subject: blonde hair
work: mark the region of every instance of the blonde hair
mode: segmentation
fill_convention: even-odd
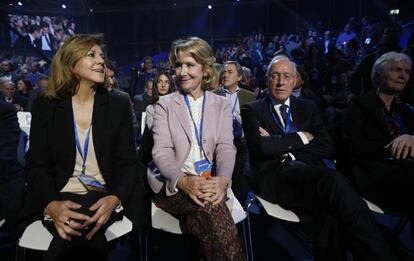
[[[51,98],[57,98],[64,99],[72,96],[76,94],[79,83],[79,79],[74,73],[74,67],[79,60],[86,56],[87,52],[95,45],[101,46],[102,43],[100,37],[91,35],[83,35],[79,34],[70,38],[59,48],[52,61],[50,72],[50,78],[45,91],[45,96]]]
[[[177,62],[179,53],[181,52],[190,55],[195,61],[203,66],[203,70],[206,75],[204,76],[200,87],[204,90],[208,90],[212,89],[213,85],[218,81],[218,72],[214,65],[215,59],[213,51],[209,44],[204,40],[200,38],[196,37],[189,37],[185,39],[179,39],[173,42],[169,54],[169,60],[172,65],[175,66]]]

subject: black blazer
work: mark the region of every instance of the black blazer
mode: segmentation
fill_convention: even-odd
[[[17,112],[15,106],[0,99],[0,160],[17,160],[17,148],[19,140],[20,130],[17,117]],[[0,173],[1,178],[6,173]]]
[[[375,160],[383,161],[389,152],[383,148],[392,140],[381,110],[381,103],[375,91],[369,92],[371,93],[354,98],[351,103],[344,118],[343,128],[345,136],[350,142],[351,156],[358,159]],[[409,135],[414,135],[414,116],[413,112],[409,106],[403,103],[399,103],[394,105],[396,105],[406,129]]]
[[[34,103],[32,111],[32,118],[30,138],[30,147],[27,157],[27,164],[25,172],[28,182],[26,200],[21,215],[22,229],[34,220],[42,217],[45,208],[49,202],[60,199],[59,192],[68,181],[74,170],[76,154],[73,119],[73,113],[71,99],[59,100],[50,99],[40,96]],[[93,140],[97,161],[103,177],[110,193],[117,196],[121,201],[127,215],[138,229],[142,229],[147,218],[146,213],[147,207],[146,194],[143,184],[143,170],[137,166],[137,157],[133,132],[132,118],[130,101],[123,96],[111,94],[102,88],[96,91],[92,117],[93,133]]]
[[[382,104],[375,91],[371,91],[370,93],[354,98],[351,103],[344,118],[343,127],[343,132],[349,146],[348,150],[353,168],[353,174],[359,190],[363,192],[367,188],[377,180],[390,173],[397,162],[384,160],[391,154],[389,150],[383,148],[393,140],[390,135],[381,110]],[[399,112],[408,134],[414,135],[414,113],[408,105],[403,103],[394,104]]]
[[[290,151],[297,159],[306,163],[310,166],[324,166],[322,159],[330,156],[333,152],[333,147],[330,140],[329,135],[319,114],[317,106],[314,102],[307,100],[300,100],[293,97],[290,98],[290,108],[292,113],[293,123],[297,125],[298,131],[306,131],[311,133],[316,137],[309,144],[304,145],[300,137],[297,133],[284,134],[283,130],[275,123],[270,112],[269,103],[270,97],[266,97],[243,106],[241,110],[243,128],[248,146],[251,164],[253,172],[253,180],[262,194],[266,194],[274,189],[274,183],[268,181],[278,175],[277,172],[282,171],[286,164],[281,164],[281,157]],[[272,136],[268,137],[261,137],[258,130],[261,126]],[[270,198],[272,193],[268,193]]]

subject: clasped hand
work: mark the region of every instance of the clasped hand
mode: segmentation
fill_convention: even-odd
[[[56,229],[60,237],[65,240],[71,240],[71,236],[82,236],[81,231],[87,229],[90,225],[95,224],[93,228],[85,237],[90,240],[94,235],[109,219],[115,208],[120,204],[120,200],[115,195],[109,195],[100,199],[88,209],[91,211],[96,211],[92,217],[75,211],[81,208],[81,205],[71,201],[53,201],[48,204],[44,212],[51,217],[54,223]],[[82,220],[84,224],[79,224]]]
[[[401,159],[405,159],[409,157],[413,158],[414,156],[414,136],[413,136],[405,134],[396,138],[384,147],[387,148],[385,149],[390,148],[391,152],[391,154],[394,158],[398,160]]]
[[[196,176],[181,176],[177,182],[177,187],[182,190],[197,204],[203,208],[207,203],[211,203],[215,205],[219,204],[224,198],[226,194],[227,187],[229,183],[229,179],[227,177],[221,176],[208,177],[208,178]]]

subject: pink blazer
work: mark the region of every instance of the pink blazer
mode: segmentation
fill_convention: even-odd
[[[164,183],[166,184],[166,193],[168,196],[176,193],[176,184],[179,177],[185,175],[181,170],[190,151],[192,134],[190,124],[187,107],[183,96],[180,92],[175,92],[159,100],[155,107],[154,124],[153,128],[154,146],[152,152],[154,162],[161,174],[157,176],[148,174],[149,183],[154,192],[158,193],[161,189]],[[205,95],[206,99],[202,135],[202,145],[207,157],[209,161],[215,164],[215,172],[217,176],[225,176],[231,179],[235,161],[236,150],[233,141],[231,105],[224,98],[206,90]]]

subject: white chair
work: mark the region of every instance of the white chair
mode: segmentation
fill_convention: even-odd
[[[141,121],[141,136],[143,135],[146,125],[146,112],[144,112],[146,111],[142,112]]]
[[[267,214],[273,217],[283,220],[293,222],[300,222],[300,220],[298,216],[293,212],[291,210],[287,210],[281,207],[280,205],[271,203],[263,199],[258,196],[256,196],[256,197],[265,210]],[[385,214],[384,209],[383,211],[380,207],[373,203],[363,198],[362,198],[366,203],[369,209],[373,212],[381,214]]]
[[[152,227],[166,232],[177,234],[182,234],[182,229],[181,229],[179,220],[170,214],[158,207],[157,208],[156,204],[152,201],[151,212]],[[235,197],[231,189],[227,189],[227,196],[229,199],[225,202],[230,211],[233,219],[236,224],[242,221],[246,218],[247,214],[246,213],[239,202]]]
[[[31,117],[31,113],[29,112],[18,112],[17,115],[20,128],[28,135],[30,134]]]
[[[283,220],[293,222],[300,222],[299,218],[293,211],[284,209],[280,205],[276,204],[274,204],[263,199],[258,196],[255,196],[263,207],[267,214],[273,217]]]
[[[152,227],[163,231],[175,234],[182,234],[182,231],[179,220],[170,214],[160,208],[152,201],[151,209],[151,213]],[[227,191],[227,197],[230,198],[226,201],[226,205],[230,211],[234,222],[236,224],[246,219],[248,216],[246,212],[241,205],[230,188]],[[243,238],[245,243],[247,243],[247,239],[245,231],[245,225],[243,222]],[[246,249],[246,255],[248,246],[245,245]],[[250,241],[251,244],[251,238]]]
[[[18,242],[17,247],[21,247],[25,249],[30,249],[34,250],[47,251],[53,238],[52,234],[45,228],[39,219],[28,226],[21,237]],[[112,224],[105,232],[106,239],[109,241],[120,237],[132,231],[132,222],[125,216],[123,216],[122,220],[117,221]],[[25,250],[23,253],[23,259],[25,259]],[[17,257],[18,250],[16,256],[16,260],[18,260],[18,255]]]

